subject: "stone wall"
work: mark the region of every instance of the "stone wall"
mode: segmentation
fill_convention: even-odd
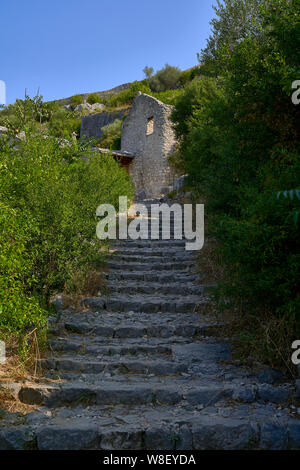
[[[82,117],[81,126],[80,137],[85,136],[89,138],[93,138],[97,139],[102,137],[103,134],[102,129],[105,126],[112,123],[117,119],[121,119],[128,110],[129,108],[124,109],[113,112],[103,112],[95,114]]]
[[[171,190],[175,176],[168,163],[168,157],[173,152],[175,143],[175,137],[169,117],[172,110],[172,106],[167,105],[148,95],[144,94],[139,94],[134,103],[129,114],[123,122],[121,150],[129,153],[135,155],[134,161],[129,169],[136,187],[136,193],[144,192],[151,197],[158,197],[167,193]]]

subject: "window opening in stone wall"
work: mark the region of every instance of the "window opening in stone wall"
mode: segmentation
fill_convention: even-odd
[[[149,118],[148,117],[147,128],[147,135],[149,135],[153,134],[154,130],[154,118],[153,116]]]

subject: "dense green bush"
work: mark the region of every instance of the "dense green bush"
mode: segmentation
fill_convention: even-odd
[[[92,105],[93,104],[98,103],[102,103],[103,101],[100,96],[96,93],[92,93],[88,95],[87,102]]]
[[[81,121],[81,117],[75,112],[56,106],[54,110],[50,120],[44,128],[44,133],[48,135],[67,139],[71,138],[74,133],[78,136],[80,135]]]
[[[153,96],[159,100],[166,104],[173,105],[177,102],[177,98],[180,96],[182,91],[178,89],[174,90],[168,90],[161,92],[150,92],[150,95]]]
[[[32,326],[44,326],[46,317],[46,313],[39,303],[38,298],[32,295],[32,287],[35,281],[32,273],[33,263],[29,254],[26,250],[26,245],[30,242],[31,236],[37,229],[34,220],[30,220],[27,213],[22,213],[0,202],[0,247],[1,245],[0,257],[0,330],[2,334],[15,332],[16,334],[22,333]]]
[[[221,9],[219,1],[219,17],[213,21],[213,33],[207,47],[201,54],[202,72],[208,75],[195,80],[186,86],[183,92],[177,99],[173,119],[185,170],[190,176],[190,182],[206,205],[206,209],[210,222],[210,228],[222,243],[223,260],[229,274],[220,290],[224,298],[243,309],[259,312],[270,311],[279,318],[288,317],[294,321],[294,328],[298,329],[300,322],[300,273],[299,198],[276,197],[276,193],[299,189],[300,173],[300,107],[293,104],[291,100],[293,80],[299,79],[299,57],[295,51],[300,49],[300,4],[294,0],[271,0],[265,3],[254,0],[225,0]]]
[[[83,96],[79,94],[75,95],[73,95],[70,99],[70,103],[73,108],[74,108],[79,105],[83,103]]]
[[[99,139],[98,143],[100,147],[109,149],[116,150],[120,149],[121,145],[122,120],[117,119],[112,123],[107,125],[102,128],[103,136]]]
[[[88,149],[81,150],[80,143],[60,144],[56,138],[37,136],[28,136],[16,146],[9,145],[5,138],[0,139],[1,229],[1,259],[0,292],[1,305],[0,316],[0,328],[22,333],[30,325],[38,323],[43,317],[43,311],[52,293],[63,288],[78,271],[86,271],[96,264],[104,261],[99,249],[100,242],[96,239],[96,208],[102,203],[118,204],[118,195],[127,195],[130,201],[132,194],[132,185],[126,173],[110,155],[100,155]]]

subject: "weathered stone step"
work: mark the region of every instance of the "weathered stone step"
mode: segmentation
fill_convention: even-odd
[[[132,294],[137,293],[164,295],[170,294],[171,295],[178,295],[182,296],[195,295],[202,295],[205,290],[205,286],[201,285],[197,285],[190,283],[183,284],[179,282],[175,283],[164,284],[151,282],[147,283],[140,282],[140,283],[128,281],[129,282],[123,281],[117,283],[110,281],[107,284],[107,286],[111,292],[117,292],[125,294],[128,293]]]
[[[183,249],[177,250],[179,249],[147,248],[141,249],[133,248],[129,248],[126,246],[122,247],[119,247],[117,251],[112,248],[113,252],[113,256],[118,255],[126,256],[131,257],[131,256],[150,257],[156,257],[159,261],[162,257],[164,260],[168,260],[170,258],[176,258],[176,257],[180,258],[185,257],[188,259],[195,259],[195,253],[191,251],[187,251]]]
[[[251,404],[258,400],[261,404],[273,403],[279,404],[278,397],[283,396],[286,402],[291,396],[293,392],[287,388],[267,386],[271,393],[266,394],[266,386],[262,385],[254,386],[250,385],[243,387],[233,385],[213,384],[197,385],[192,382],[182,382],[168,378],[164,384],[157,383],[151,378],[141,383],[126,383],[117,379],[112,381],[100,380],[94,384],[77,380],[59,384],[23,384],[14,392],[22,403],[34,405],[43,405],[49,407],[57,407],[80,404],[84,406],[95,405],[126,405],[153,404],[158,406],[165,405],[174,405],[182,402],[194,406],[200,405],[213,407],[216,403],[220,407],[221,403],[229,399]]]
[[[95,374],[109,372],[124,374],[137,373],[149,373],[159,375],[168,375],[177,374],[187,371],[188,367],[184,362],[179,362],[164,360],[138,360],[128,359],[115,362],[112,360],[107,362],[99,360],[87,360],[85,356],[80,357],[76,355],[76,358],[70,357],[63,357],[52,359],[42,359],[41,364],[43,368],[59,371],[70,371],[91,374]]]
[[[182,272],[174,271],[168,271],[167,273],[160,271],[155,272],[145,271],[123,271],[119,270],[114,272],[112,271],[106,274],[106,278],[110,280],[133,280],[151,282],[159,282],[163,283],[168,282],[182,282],[182,283],[194,281],[196,282],[199,280],[200,282],[200,276],[187,271],[180,271]]]
[[[97,386],[89,384],[85,384],[77,381],[72,383],[51,385],[47,384],[43,385],[38,384],[26,385],[21,386],[18,395],[18,399],[23,403],[33,405],[43,405],[49,407],[58,407],[83,404],[83,406],[98,405],[126,405],[155,404],[156,406],[167,405],[174,405],[184,401],[192,406],[210,404],[211,406],[223,400],[232,396],[232,389],[224,389],[221,385],[217,386],[203,386],[195,388],[191,387],[187,388],[175,382],[169,386],[164,386],[157,384],[134,384],[128,385],[121,382],[103,382]]]
[[[141,253],[136,253],[131,255],[125,254],[114,254],[109,258],[110,262],[117,263],[115,262],[122,263],[137,263],[156,264],[160,263],[161,264],[166,262],[171,263],[171,262],[179,264],[185,264],[191,266],[194,264],[194,260],[189,257],[185,256],[184,252],[182,256],[171,256],[169,253],[165,254],[165,258],[156,256],[145,256]]]
[[[91,337],[87,337],[85,341],[80,339],[76,340],[74,339],[62,338],[59,340],[52,340],[50,344],[52,351],[69,352],[74,352],[106,356],[112,357],[118,355],[131,355],[135,356],[144,354],[154,356],[160,356],[163,354],[172,354],[172,345],[161,344],[151,345],[145,344],[142,342],[139,343],[125,344],[104,345],[91,341]]]
[[[134,248],[158,248],[156,247],[163,248],[170,248],[174,249],[176,247],[181,247],[184,249],[186,242],[186,240],[129,240],[129,239],[124,241],[120,240],[116,241],[113,245],[115,248],[119,247]]]
[[[110,295],[107,297],[90,297],[82,300],[82,304],[83,306],[92,310],[105,310],[117,312],[132,312],[155,313],[159,312],[188,313],[193,313],[203,308],[207,301],[207,297],[195,295],[186,296],[172,295],[161,295],[140,294],[122,294]]]
[[[48,416],[41,412],[37,412],[27,417],[27,424],[24,426],[24,417],[15,418],[16,425],[2,419],[2,426],[0,430],[0,450],[20,450],[24,449],[55,450],[156,450],[247,450],[253,449],[268,450],[285,450],[289,449],[300,450],[300,422],[289,417],[276,417],[276,408],[256,406],[245,407],[245,405],[221,409],[217,415],[215,410],[205,409],[196,413],[183,407],[142,405],[137,410],[128,405],[120,405],[112,408],[107,406],[99,407],[91,406],[85,410],[81,407],[56,409],[55,415]]]
[[[124,295],[120,294],[115,297],[110,297],[105,299],[105,308],[109,311],[129,312],[129,311],[149,313],[162,312],[172,312],[181,313],[188,312],[192,313],[196,310],[203,308],[206,302],[205,298],[202,299],[197,296],[182,297],[173,296],[173,298],[169,296],[154,296],[145,294],[135,295]],[[98,309],[98,298],[90,298],[85,300],[85,306],[92,309]]]
[[[108,261],[107,264],[108,267],[113,270],[132,271],[173,271],[177,270],[180,272],[188,272],[188,268],[192,267],[194,263],[187,261],[183,261],[171,263],[162,263],[158,262],[154,263],[144,262],[135,262],[125,261],[121,262],[113,261]]]
[[[141,324],[139,325],[121,323],[119,326],[114,327],[107,323],[102,324],[97,321],[91,322],[66,320],[63,324],[66,330],[73,333],[88,335],[98,335],[98,337],[111,338],[143,338],[146,336],[154,338],[172,338],[177,337],[190,338],[196,335],[209,335],[211,327],[204,325],[199,325],[199,323],[190,323],[186,324],[182,323],[174,324],[146,326]]]

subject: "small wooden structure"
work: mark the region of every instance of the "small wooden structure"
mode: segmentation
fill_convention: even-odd
[[[130,166],[132,163],[135,156],[127,152],[118,150],[112,150],[100,148],[98,147],[99,152],[102,153],[111,154],[115,160],[119,162],[121,167],[125,168],[128,174],[130,174]]]

